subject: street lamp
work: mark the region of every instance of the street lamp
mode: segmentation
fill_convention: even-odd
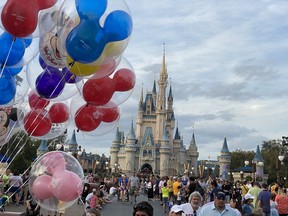
[[[240,172],[241,183],[243,181],[244,173],[245,172],[241,171]]]
[[[248,166],[249,165],[249,161],[247,160],[244,161],[245,166]]]
[[[284,164],[283,161],[285,157],[283,156],[285,155],[279,155],[278,158],[281,163],[282,166]]]

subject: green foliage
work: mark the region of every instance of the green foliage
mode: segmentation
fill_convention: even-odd
[[[282,180],[285,176],[287,179],[288,175],[287,177],[288,172],[286,168],[288,164],[288,151],[287,147],[283,147],[282,142],[282,140],[278,139],[280,140],[274,140],[264,141],[262,145],[261,154],[262,157],[264,161],[264,173],[269,175],[268,176],[268,182],[269,184],[277,180],[277,176],[278,174]],[[240,149],[237,149],[237,150],[230,153],[231,157],[231,170],[234,170],[240,167],[244,167],[244,161],[247,160],[250,162],[249,166],[251,166],[251,162],[255,155],[255,151],[244,151]],[[281,155],[279,154],[284,155],[284,160],[282,166],[281,164],[278,170],[277,169],[276,163],[278,160],[278,156]]]
[[[230,153],[231,157],[231,162],[230,169],[233,170],[237,169],[237,168],[245,166],[244,162],[247,160],[251,163],[251,162],[255,155],[255,152],[253,151],[243,151],[242,149],[238,149]]]
[[[12,159],[12,161],[9,165],[9,169],[13,170],[17,169],[20,173],[23,173],[26,169],[30,167],[32,163],[37,157],[37,150],[42,140],[38,140],[29,136],[22,131],[20,131],[20,132],[16,134],[10,139],[8,143],[3,146],[0,151],[0,153]],[[49,145],[49,150],[55,150],[55,145],[60,143],[64,143],[65,140],[67,135],[65,134],[64,134],[51,141],[48,141],[48,146],[51,142],[52,143],[50,147]]]

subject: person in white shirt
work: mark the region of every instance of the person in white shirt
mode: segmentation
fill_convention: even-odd
[[[16,206],[19,206],[19,199],[20,199],[19,195],[21,187],[23,184],[23,182],[21,176],[19,176],[19,174],[18,170],[16,170],[12,173],[14,174],[10,177],[9,182],[10,187],[9,188],[9,193],[11,197],[14,193],[15,194]]]
[[[188,203],[187,203],[180,205],[180,206],[183,211],[182,216],[199,215],[201,208],[202,198],[201,194],[197,191],[192,192],[189,197]]]

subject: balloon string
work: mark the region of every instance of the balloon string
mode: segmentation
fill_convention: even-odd
[[[28,137],[26,141],[21,148],[14,157],[13,159],[14,161],[14,159],[19,153],[21,151],[28,141]],[[33,162],[23,173],[22,175],[23,175],[33,166]],[[29,177],[20,187],[19,189],[21,189],[24,185],[28,183],[29,179]],[[50,143],[47,147],[47,148],[51,146],[55,141],[57,141],[56,139],[51,142]],[[43,153],[38,156],[37,157],[34,161],[34,162],[38,160],[44,153]],[[5,193],[7,194],[13,186],[12,184],[7,190]],[[6,172],[6,171],[12,162],[13,161],[11,161],[6,168],[3,173]],[[13,193],[9,196],[9,199],[11,199],[17,191]]]
[[[13,37],[12,42],[10,47],[6,58],[3,65],[1,66],[0,79],[2,76],[3,72],[6,65],[11,52],[13,47],[14,42],[16,41],[16,37]]]

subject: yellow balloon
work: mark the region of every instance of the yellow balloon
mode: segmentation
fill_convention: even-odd
[[[128,44],[130,37],[129,37],[125,39],[126,40],[111,42],[107,43],[104,49],[102,54],[106,55],[104,56],[107,57],[117,57],[121,55],[124,51]]]
[[[88,76],[93,74],[97,72],[101,66],[101,62],[102,63],[104,58],[100,56],[96,61],[90,64],[85,64],[74,61],[70,56],[67,56],[67,64],[69,69],[74,75],[79,76]]]

